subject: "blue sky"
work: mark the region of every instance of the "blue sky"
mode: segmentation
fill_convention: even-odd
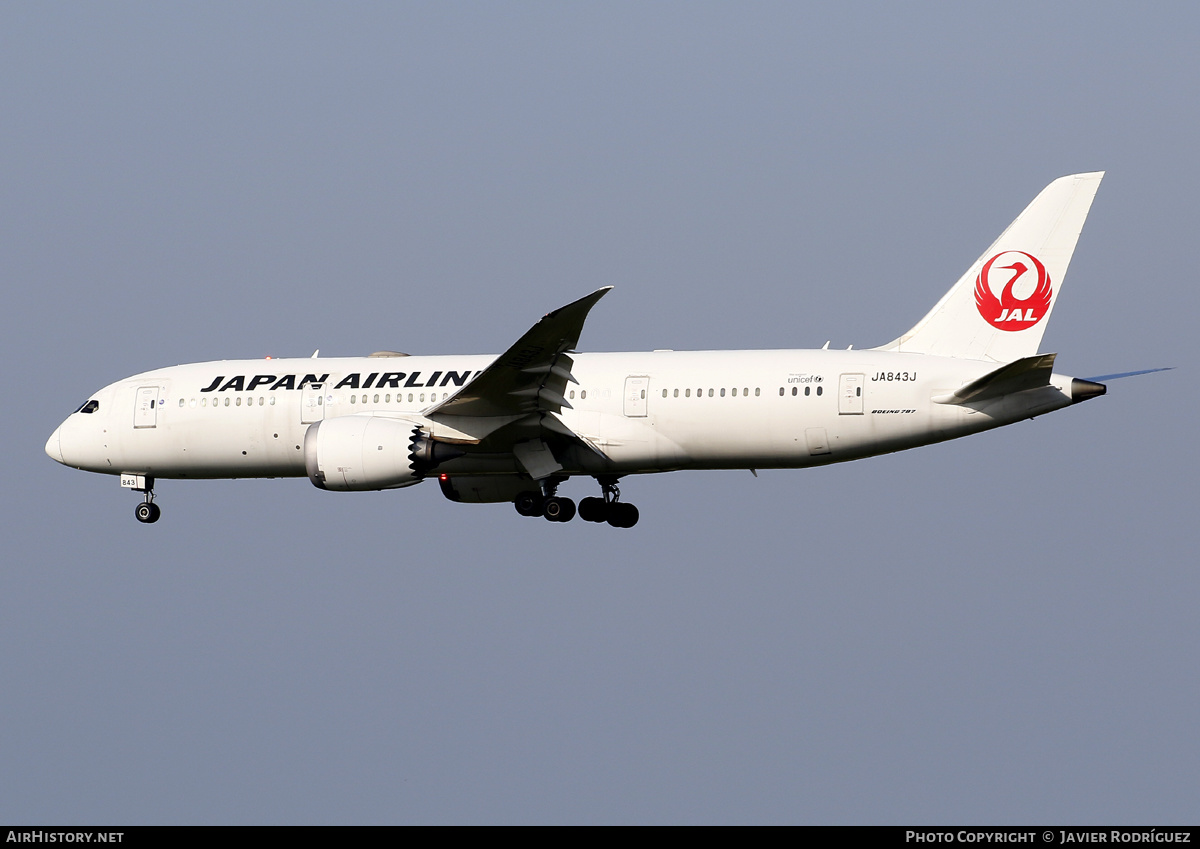
[[[1198,599],[1193,370],[1198,300],[1190,254],[1197,222],[1197,12],[1192,5],[1046,4],[315,4],[7,4],[0,11],[2,352],[10,382],[0,601],[0,818],[49,823],[693,823],[1191,823],[1200,761],[1195,732]],[[1064,372],[1083,376],[1165,365],[1178,370],[1115,383],[1105,398],[1005,430],[888,457],[804,472],[670,474],[624,482],[643,519],[634,531],[523,520],[508,506],[454,506],[429,485],[394,493],[330,495],[302,480],[162,483],[163,521],[143,528],[116,480],[60,468],[42,453],[46,436],[94,388],[154,366],[237,357],[501,351],[543,314],[604,284],[617,287],[590,315],[582,350],[875,346],[913,325],[1046,182],[1068,172],[1108,170],[1043,344]]]

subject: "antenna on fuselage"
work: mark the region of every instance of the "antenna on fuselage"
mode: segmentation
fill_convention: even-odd
[[[310,358],[318,358],[319,352],[319,348],[314,351]]]

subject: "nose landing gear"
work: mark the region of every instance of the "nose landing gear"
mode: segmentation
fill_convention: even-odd
[[[149,524],[158,521],[162,511],[154,501],[154,494],[153,489],[154,481],[153,477],[143,477],[137,476],[127,479],[123,475],[122,484],[144,494],[144,501],[135,507],[135,517],[141,523]]]
[[[157,504],[148,500],[137,505],[135,509],[135,515],[138,521],[144,523],[155,523],[160,517],[161,511]]]

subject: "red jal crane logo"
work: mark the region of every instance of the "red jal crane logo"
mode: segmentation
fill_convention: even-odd
[[[1044,318],[1050,308],[1053,292],[1050,279],[1043,263],[1029,253],[1018,251],[1005,251],[994,256],[985,262],[977,278],[975,296],[978,311],[983,318],[996,328],[1007,331],[1019,331],[1034,326]],[[1025,298],[1018,298],[1013,288],[1030,293]],[[998,298],[995,293],[994,283],[1003,286]]]

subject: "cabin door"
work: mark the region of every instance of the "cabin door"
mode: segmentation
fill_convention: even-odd
[[[323,420],[324,402],[324,389],[323,384],[306,383],[301,389],[301,423],[306,424]]]
[[[841,374],[839,388],[839,415],[862,415],[864,411],[864,403],[863,394],[865,382],[865,374]]]
[[[149,386],[137,388],[134,418],[134,428],[156,428],[159,386]]]
[[[624,404],[624,415],[628,417],[647,417],[647,400],[649,376],[628,376],[625,381]]]

